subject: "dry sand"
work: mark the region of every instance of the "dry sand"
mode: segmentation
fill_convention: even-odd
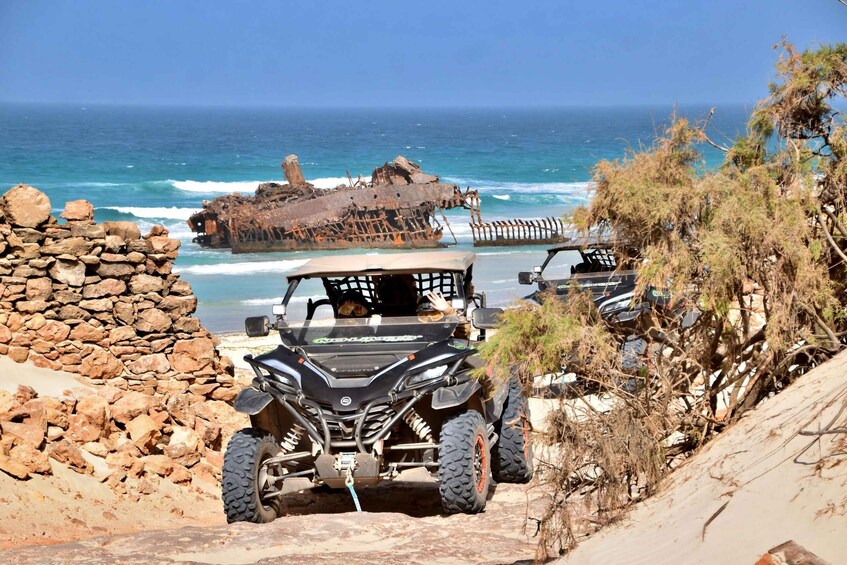
[[[659,494],[641,504],[620,524],[602,531],[580,545],[564,562],[569,564],[646,563],[753,563],[768,550],[791,539],[821,558],[837,565],[847,561],[847,433],[827,435],[818,443],[811,437],[797,435],[802,430],[819,430],[828,426],[847,400],[847,351],[803,377],[793,385],[746,416],[675,472]],[[842,413],[836,425],[843,428],[847,423],[847,413]]]

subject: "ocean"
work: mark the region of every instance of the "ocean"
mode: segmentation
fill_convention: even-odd
[[[591,170],[598,160],[623,158],[626,152],[649,146],[669,120],[673,107],[486,109],[265,109],[18,105],[0,104],[0,193],[21,182],[46,192],[57,215],[68,200],[87,199],[94,205],[96,221],[129,220],[137,222],[144,233],[153,225],[162,224],[183,243],[174,270],[191,283],[199,302],[197,315],[211,332],[241,331],[245,316],[266,314],[285,292],[285,275],[311,257],[352,252],[299,252],[233,255],[227,250],[208,250],[194,243],[186,219],[208,199],[231,192],[252,193],[260,182],[283,179],[281,163],[286,154],[297,154],[305,177],[319,187],[330,188],[346,181],[346,172],[369,179],[372,169],[401,155],[419,163],[425,172],[439,175],[442,180],[481,191],[483,220],[561,216],[590,199]],[[531,290],[517,285],[517,273],[544,261],[544,245],[509,248],[476,248],[475,284],[478,291],[486,291],[489,305],[505,305]],[[722,143],[742,133],[750,110],[740,106],[719,106],[708,131]],[[452,249],[474,251],[466,210],[452,210],[446,214],[458,242]],[[704,145],[704,166],[713,167],[721,162],[721,152]],[[705,117],[708,107],[682,107],[676,112],[692,119]],[[358,250],[351,253],[383,253],[395,251]],[[453,242],[448,232],[442,241]]]

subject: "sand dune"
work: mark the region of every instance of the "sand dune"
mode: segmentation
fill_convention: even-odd
[[[799,431],[825,429],[831,425],[845,427],[846,413],[839,414],[847,401],[847,356],[846,352],[801,378],[793,385],[746,416],[674,473],[658,495],[642,503],[620,524],[605,530],[585,541],[562,562],[569,564],[644,563],[753,563],[771,548],[792,539],[818,556],[833,563],[845,563],[847,553],[847,433],[824,435],[819,443],[812,437],[799,435]]]

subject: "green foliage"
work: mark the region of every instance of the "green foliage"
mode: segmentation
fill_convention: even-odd
[[[501,378],[508,379],[511,369],[524,377],[560,371],[564,364],[576,365],[585,373],[600,374],[612,367],[616,360],[614,340],[604,326],[589,293],[582,293],[574,291],[568,301],[556,300],[554,292],[540,307],[527,303],[505,311],[501,319],[501,328],[480,347],[480,356],[496,371]]]

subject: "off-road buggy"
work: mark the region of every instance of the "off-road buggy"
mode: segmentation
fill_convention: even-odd
[[[590,292],[600,314],[614,331],[622,336],[621,353],[621,367],[634,375],[647,363],[648,342],[661,343],[670,338],[665,329],[670,325],[679,328],[689,327],[699,314],[683,301],[671,302],[669,293],[649,286],[641,296],[636,294],[637,271],[630,265],[624,265],[615,254],[613,239],[573,238],[548,249],[545,261],[531,272],[518,273],[519,284],[537,284],[539,289],[524,298],[538,303],[552,295],[563,299],[574,289]],[[624,385],[627,390],[634,391],[638,381],[633,377]],[[576,251],[581,261],[568,265],[564,263]],[[578,392],[585,392],[584,383],[578,383]],[[548,269],[556,274],[544,276]]]
[[[484,509],[492,477],[500,482],[526,482],[533,476],[528,404],[518,381],[498,384],[471,371],[482,366],[472,340],[466,339],[469,304],[476,304],[472,319],[480,334],[493,326],[499,309],[484,309],[484,295],[472,294],[473,253],[429,252],[394,255],[331,256],[312,259],[287,277],[289,286],[271,324],[267,316],[246,319],[247,335],[267,335],[272,328],[278,331],[283,343],[271,352],[245,358],[257,375],[236,399],[235,409],[250,416],[251,426],[234,434],[225,451],[221,492],[228,521],[269,522],[279,515],[284,481],[294,477],[310,477],[316,485],[352,489],[395,477],[403,469],[422,466],[436,476],[445,513],[477,513]],[[402,279],[420,296],[437,291],[450,303],[450,315],[417,310],[415,304],[398,304],[384,283]],[[289,321],[287,313],[300,286],[321,294],[307,299],[303,321]],[[352,293],[366,300],[360,318],[341,318],[342,298]]]

